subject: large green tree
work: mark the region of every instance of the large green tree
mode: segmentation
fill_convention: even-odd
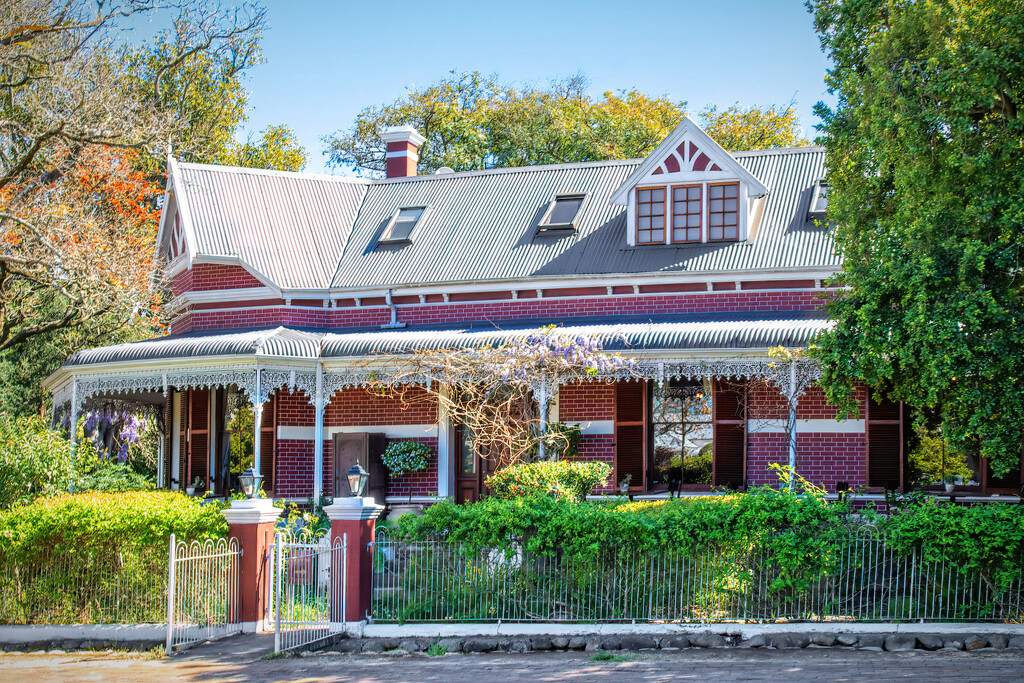
[[[838,100],[834,108],[817,105],[828,153],[829,218],[844,258],[843,286],[830,308],[837,327],[820,341],[827,393],[834,400],[850,400],[855,380],[862,380],[915,406],[940,408],[946,434],[957,444],[979,447],[998,475],[1019,465],[1024,419],[1024,313],[1021,302],[1024,225],[1024,121],[1017,110],[1024,95],[1024,8],[1018,0],[814,0],[809,4],[824,49],[832,61],[826,84]]]
[[[545,86],[508,84],[495,76],[453,72],[436,83],[413,91],[387,104],[370,107],[359,113],[352,128],[324,137],[329,164],[377,174],[385,169],[385,147],[377,135],[382,127],[412,124],[426,139],[420,150],[420,171],[431,172],[442,166],[463,170],[644,157],[686,116],[686,102],[651,96],[636,90],[603,93],[598,99],[588,94],[589,80],[581,73]],[[699,114],[703,125],[724,146],[732,151],[806,145],[799,129],[794,106],[743,107],[737,104],[724,109],[709,106]]]

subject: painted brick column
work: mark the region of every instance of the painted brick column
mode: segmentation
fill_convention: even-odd
[[[426,139],[409,125],[393,126],[379,131],[379,137],[386,145],[386,178],[411,177],[417,175],[418,161],[418,149]]]
[[[344,571],[335,575],[346,584],[332,587],[331,594],[335,596],[345,596],[344,622],[357,622],[367,619],[371,605],[373,562],[372,544],[375,539],[375,521],[384,510],[384,506],[376,505],[372,497],[335,498],[333,504],[324,508],[324,512],[331,521],[331,545],[345,538],[346,546]],[[332,606],[332,613],[337,609]]]
[[[256,632],[264,630],[268,607],[270,575],[269,551],[274,542],[275,523],[284,510],[274,507],[270,499],[233,500],[231,507],[221,511],[229,525],[229,537],[236,538],[242,553],[240,558],[238,599],[240,620],[243,632]]]

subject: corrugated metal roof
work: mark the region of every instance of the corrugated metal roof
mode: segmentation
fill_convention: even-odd
[[[649,273],[839,267],[841,262],[830,235],[807,217],[812,188],[824,174],[824,149],[809,147],[736,153],[735,158],[767,186],[768,194],[756,237],[746,242],[683,246],[629,247],[626,242],[624,207],[611,205],[608,198],[643,160],[629,160],[491,170],[375,181],[179,164],[201,255],[243,258],[282,288],[377,287],[582,274]],[[553,195],[586,193],[574,233],[536,235],[536,227]],[[421,205],[429,206],[407,245],[377,245],[377,238],[398,207]]]
[[[500,330],[485,322],[459,326],[380,331],[315,332],[284,327],[236,332],[194,333],[77,352],[65,365],[78,367],[101,363],[240,355],[268,356],[309,360],[404,354],[420,349],[447,349],[480,347],[531,334],[540,325],[541,321],[522,321]],[[628,318],[575,320],[559,327],[564,333],[600,336],[607,350],[761,350],[775,346],[801,347],[830,324],[819,314],[808,312],[745,313],[691,314],[644,319]]]
[[[240,258],[281,288],[325,288],[334,274],[366,190],[366,184],[348,179],[297,173],[285,173],[181,163],[178,168],[197,242],[196,251],[202,256]]]

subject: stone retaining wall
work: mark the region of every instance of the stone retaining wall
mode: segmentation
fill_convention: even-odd
[[[423,652],[435,644],[451,653],[480,654],[491,652],[526,652],[560,650],[660,650],[669,651],[690,648],[773,648],[778,649],[820,647],[850,648],[872,651],[947,650],[1024,650],[1024,635],[991,633],[962,634],[896,633],[803,633],[798,631],[751,635],[748,639],[734,633],[709,631],[700,633],[661,635],[604,635],[495,637],[469,636],[458,637],[362,638],[341,639],[323,650],[347,653],[389,653],[398,654]]]

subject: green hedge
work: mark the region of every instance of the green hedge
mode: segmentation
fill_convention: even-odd
[[[506,498],[549,496],[561,497],[581,501],[596,487],[606,485],[612,469],[607,463],[562,460],[555,462],[542,462],[518,464],[499,471],[487,478],[486,485],[497,498]]]
[[[163,491],[136,491],[120,493],[89,493],[38,499],[32,503],[0,511],[0,552],[28,554],[55,548],[70,552],[83,548],[116,548],[127,545],[145,546],[166,544],[171,533],[175,533],[179,540],[199,540],[227,536],[227,524],[217,505],[206,504],[177,492]]]
[[[202,540],[226,536],[227,526],[218,505],[205,504],[176,492],[152,491],[120,493],[91,493],[41,498],[0,512],[0,624],[149,623],[165,619],[168,543],[171,532],[181,541]]]
[[[989,504],[966,508],[930,500],[905,507],[886,517],[870,510],[852,514],[846,502],[830,502],[818,491],[793,492],[764,486],[745,493],[644,502],[581,502],[560,498],[488,498],[473,504],[457,505],[447,500],[431,507],[420,517],[404,516],[395,528],[399,538],[411,540],[446,539],[470,556],[488,547],[554,556],[579,562],[615,559],[635,553],[652,553],[669,550],[695,556],[710,552],[726,554],[762,550],[778,565],[781,583],[790,587],[807,586],[835,563],[835,549],[853,533],[881,537],[894,552],[905,554],[916,548],[925,561],[942,561],[965,572],[980,572],[989,582],[1004,586],[1024,573],[1024,505]]]

